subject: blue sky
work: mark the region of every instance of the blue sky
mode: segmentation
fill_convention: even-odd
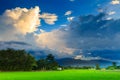
[[[71,16],[75,16],[73,17],[77,16],[91,14],[96,14],[98,13],[98,9],[103,7],[104,5],[109,4],[107,3],[111,0],[76,0],[72,1],[68,0],[23,0],[25,1],[21,0],[8,0],[10,1],[6,0],[1,0],[0,3],[0,8],[1,6],[0,13],[1,14],[7,9],[12,9],[18,7],[25,8],[29,8],[37,6],[39,6],[43,13],[44,12],[54,13],[58,16],[58,20],[57,20],[55,25],[50,25],[44,24],[43,20],[42,23],[43,23],[41,27],[41,28],[47,30],[45,31],[49,31],[55,28],[57,28],[62,24],[69,24],[66,18],[66,16],[64,16],[65,12],[69,11],[73,11],[72,12]],[[99,5],[101,6],[98,6]]]
[[[88,60],[92,58],[99,59],[110,60],[116,58],[112,58],[112,54],[117,55],[120,50],[120,26],[119,28],[120,22],[119,10],[120,8],[120,0],[0,0],[0,45],[0,49],[12,48],[19,49],[25,49],[25,50],[34,52],[34,55],[37,56],[45,55],[48,53],[53,53],[55,56],[60,57],[76,57],[83,58],[80,56],[84,56],[84,58],[88,58]],[[111,52],[108,57],[107,57],[103,55],[107,51]],[[102,56],[101,54],[96,54],[96,51],[103,52]],[[81,51],[82,53],[79,52]]]

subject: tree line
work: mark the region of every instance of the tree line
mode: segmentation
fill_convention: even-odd
[[[55,59],[55,58],[52,54],[48,54],[46,57],[46,58],[41,59],[37,60],[30,54],[28,53],[24,50],[17,50],[11,49],[8,49],[4,50],[0,50],[0,71],[25,71],[40,70],[56,70],[60,68],[65,69],[94,69],[99,70],[101,69],[99,64],[95,64],[97,65],[95,67],[91,66],[76,67],[68,66],[60,66]],[[109,70],[120,69],[120,66],[117,65],[115,61],[114,63],[113,61],[112,66],[109,66],[105,69]]]
[[[102,70],[102,69],[107,70],[120,70],[120,65],[116,65],[118,64],[116,62],[112,62],[111,66],[108,66],[105,68],[106,67],[102,68],[101,69],[100,64],[96,63],[98,64],[95,64],[95,66],[65,66],[61,68],[68,69],[89,69]]]
[[[47,58],[37,60],[31,55],[24,50],[17,50],[11,49],[8,49],[4,50],[0,50],[0,71],[24,71],[39,70],[55,70],[59,65],[55,60],[54,56],[51,54],[49,54],[45,57]]]

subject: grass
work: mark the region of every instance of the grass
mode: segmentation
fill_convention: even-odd
[[[120,72],[118,71],[105,71],[89,70],[66,70],[62,71],[50,71],[46,72],[48,71],[44,72],[0,72],[0,80],[120,80]]]

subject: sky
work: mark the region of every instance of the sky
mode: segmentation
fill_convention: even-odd
[[[18,0],[10,0],[6,2],[6,0],[1,0],[0,7],[1,7],[0,12],[1,15],[6,9],[13,9],[17,7],[24,8],[28,8],[28,9],[32,7],[39,6],[41,10],[41,14],[43,12],[47,12],[57,14],[55,15],[59,16],[57,22],[56,20],[56,25],[50,25],[44,24],[44,21],[41,22],[43,23],[41,27],[41,28],[46,30],[49,31],[50,31],[58,26],[62,24],[68,23],[67,19],[65,18],[68,17],[73,17],[81,15],[94,14],[96,14],[98,9],[100,6],[101,5],[105,5],[108,0],[72,0],[74,1],[66,0],[24,0],[26,1]],[[72,13],[66,16],[63,15],[68,11],[71,11]]]
[[[120,38],[120,15],[119,17],[120,11],[119,13],[120,5],[120,0],[0,0],[0,49],[12,48],[17,49],[24,49],[29,52],[30,52],[35,56],[37,57],[44,56],[50,53],[54,54],[57,58],[70,57],[77,59],[92,60],[94,59],[113,60],[119,61],[120,57],[120,42],[119,44]]]

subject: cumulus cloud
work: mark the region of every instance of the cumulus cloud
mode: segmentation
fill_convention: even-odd
[[[45,31],[41,29],[37,30],[39,29],[37,27],[41,26],[41,19],[45,20],[47,24],[54,24],[57,19],[57,16],[55,14],[45,13],[41,14],[40,11],[39,7],[37,5],[36,7],[28,9],[26,8],[22,8],[18,7],[14,9],[8,10],[7,10],[1,15],[0,16],[0,46],[3,46],[1,47],[0,48],[0,49],[11,48],[17,49],[34,50],[34,51],[37,50],[45,50],[50,51],[50,49],[43,48],[39,46],[38,45],[36,42],[37,37],[38,39],[38,34],[40,33],[44,33]],[[30,45],[23,45],[23,43],[26,43]],[[11,42],[11,41],[15,41],[16,42]]]
[[[14,28],[19,32],[23,34],[34,32],[40,24],[39,15],[39,11],[40,13],[39,7],[35,6],[37,7],[29,9],[24,8],[20,8],[18,7],[14,9],[10,10],[6,10],[1,19],[5,20],[4,21],[3,24],[8,25],[9,25]],[[7,26],[3,26],[5,25],[2,26],[7,28]]]
[[[48,24],[52,25],[53,23],[54,25],[56,20],[57,22],[57,18],[58,16],[56,14],[44,13],[41,15],[40,14],[40,18],[44,19],[44,21]]]
[[[68,16],[72,14],[72,11],[67,11],[66,13],[65,11],[65,16]]]
[[[31,33],[37,30],[37,27],[41,25],[41,19],[44,19],[47,24],[54,24],[57,19],[57,16],[54,14],[46,13],[40,14],[40,10],[38,6],[34,7],[36,8],[29,8],[31,9],[17,7],[17,8],[9,10],[7,10],[3,13],[4,14],[0,16],[1,32],[2,33],[2,29],[4,29],[3,31],[9,30],[9,31],[11,32],[15,31],[13,32],[15,33],[19,33],[24,35],[28,33]],[[14,30],[13,31],[11,31],[10,30]]]
[[[29,8],[31,9],[16,7],[15,9],[7,10],[1,15],[0,16],[0,25],[1,23],[0,30],[0,41],[5,40],[9,41],[10,40],[23,40],[23,38],[30,33],[35,34],[35,33],[33,32],[38,31],[38,27],[41,26],[41,19],[46,20],[44,21],[48,24],[54,24],[57,19],[57,16],[55,14],[45,13],[41,14],[40,12],[40,8],[37,6],[33,8]],[[40,32],[42,31],[43,33],[43,30],[40,30]],[[31,36],[35,37],[34,35]]]
[[[120,4],[120,1],[118,0],[112,0],[111,3],[111,4],[115,5]]]
[[[100,14],[95,16],[93,15],[81,16],[72,21],[71,24],[66,27],[61,28],[54,30],[50,32],[46,32],[42,34],[39,35],[37,39],[37,43],[41,46],[43,46],[49,48],[49,49],[58,51],[58,52],[70,55],[75,55],[76,53],[79,54],[79,50],[82,49],[83,49],[83,51],[101,50],[119,50],[120,48],[120,44],[118,44],[120,39],[119,35],[120,35],[119,31],[120,31],[119,27],[120,23],[120,20],[107,20],[105,19],[106,15],[104,13],[100,13]],[[84,54],[85,53],[81,54],[84,55]]]
[[[64,38],[63,41],[61,38],[67,34],[62,32],[63,31],[58,30],[54,30],[51,32],[46,32],[39,35],[38,36],[37,40],[36,40],[39,46],[42,46],[43,48],[47,48],[57,51],[61,53],[72,54],[74,50],[66,47],[66,46],[64,42]],[[59,32],[59,36],[58,34]]]
[[[69,17],[70,24],[66,26],[66,25],[58,29],[53,30],[49,32],[47,32],[41,29],[39,30],[40,34],[37,34],[33,33],[41,23],[40,22],[41,19],[44,19],[46,23],[51,24],[55,24],[53,23],[57,20],[57,16],[54,14],[47,13],[39,14],[40,11],[38,6],[34,8],[29,9],[23,8],[17,8],[10,10],[6,10],[0,17],[0,25],[1,23],[0,30],[0,41],[4,40],[5,41],[6,40],[11,41],[9,40],[21,41],[26,42],[31,44],[35,47],[36,46],[42,49],[53,52],[55,54],[63,56],[72,56],[77,54],[78,55],[81,48],[83,51],[100,50],[105,50],[103,49],[112,50],[116,50],[120,49],[120,42],[119,44],[120,36],[120,31],[119,24],[120,26],[120,21],[119,19],[113,20],[115,19],[106,19],[106,14],[102,13],[99,14],[95,16],[96,15],[79,16],[81,17],[74,18],[75,17],[70,18]],[[85,54],[80,54],[83,55]]]

